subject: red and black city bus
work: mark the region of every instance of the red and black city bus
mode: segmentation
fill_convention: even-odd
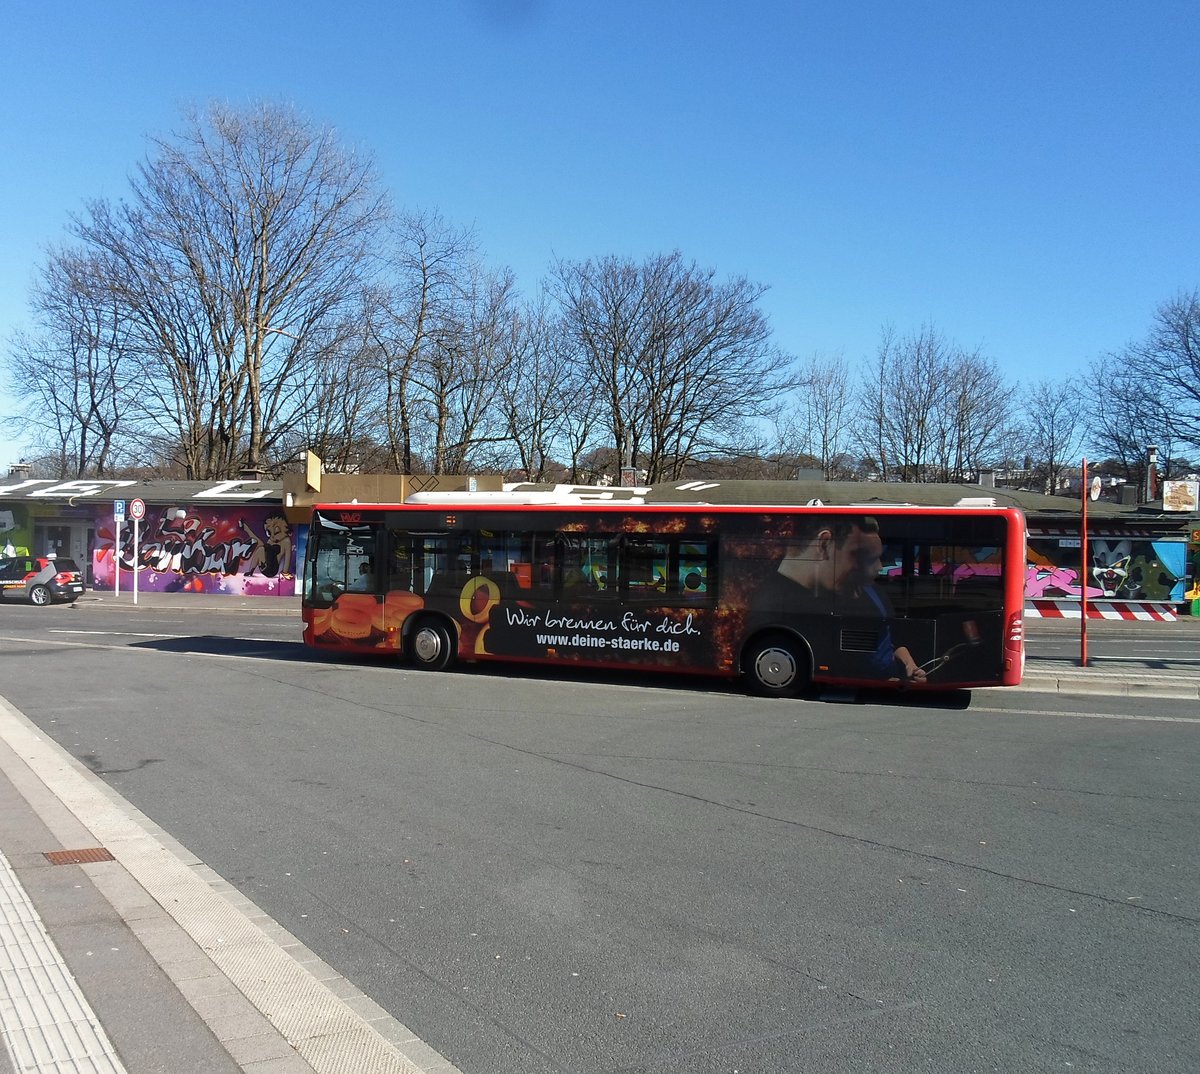
[[[418,667],[442,671],[458,661],[505,660],[620,670],[651,670],[744,677],[750,689],[764,696],[797,696],[809,683],[949,689],[1019,684],[1023,668],[1024,516],[1014,508],[796,505],[654,502],[652,494],[618,499],[610,489],[565,492],[419,493],[398,504],[330,503],[312,508],[303,580],[304,641],[319,650],[400,654]]]

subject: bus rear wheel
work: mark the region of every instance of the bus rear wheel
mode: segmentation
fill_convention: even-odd
[[[771,634],[752,641],[744,652],[743,669],[752,693],[766,697],[793,698],[799,696],[809,683],[808,659],[797,640],[782,634]]]
[[[441,620],[433,617],[423,617],[415,624],[408,643],[409,656],[417,666],[425,670],[438,671],[445,670],[451,666],[455,657],[453,638],[450,628]]]

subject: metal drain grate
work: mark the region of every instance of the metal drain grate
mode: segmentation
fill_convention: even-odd
[[[58,865],[93,863],[115,860],[113,855],[105,848],[99,847],[81,849],[44,852],[44,857],[53,864]]]

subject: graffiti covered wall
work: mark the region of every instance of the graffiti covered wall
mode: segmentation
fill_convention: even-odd
[[[133,524],[127,519],[121,526],[118,549],[116,524],[111,514],[97,519],[96,546],[93,559],[95,589],[114,590],[116,570],[120,569],[120,590],[132,590],[134,569],[138,571],[138,589],[147,592],[200,592],[252,596],[292,596],[296,591],[296,554],[292,529],[278,508],[250,506],[209,507],[189,506],[150,507],[139,528],[139,541],[135,552]]]
[[[1186,545],[1181,541],[1166,541],[1144,537],[1089,537],[1089,560],[1086,573],[1086,595],[1089,600],[1138,601],[1176,603],[1184,599],[1186,568]],[[1081,599],[1082,554],[1081,543],[1077,538],[1043,537],[1030,536],[1026,575],[1026,599]]]
[[[29,555],[33,546],[32,527],[29,510],[22,505],[6,505],[0,512],[0,549],[4,549],[2,554]]]

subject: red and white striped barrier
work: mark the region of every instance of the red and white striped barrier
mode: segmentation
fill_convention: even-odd
[[[1160,602],[1117,602],[1088,600],[1088,618],[1134,621],[1177,621],[1176,605]],[[1080,618],[1080,602],[1076,600],[1035,599],[1025,601],[1025,614],[1026,618],[1075,619]]]

